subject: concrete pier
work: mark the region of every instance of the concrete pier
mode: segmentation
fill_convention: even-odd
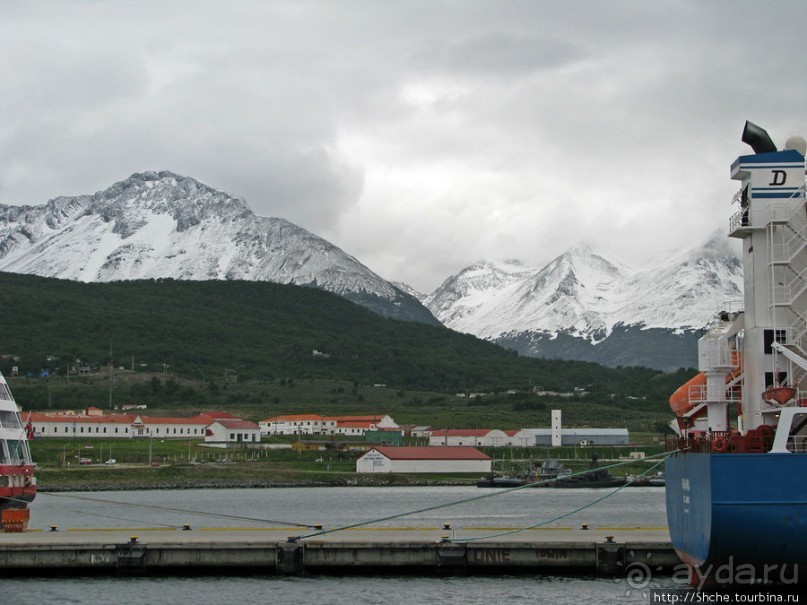
[[[290,574],[313,573],[358,573],[371,570],[382,573],[448,573],[487,574],[548,571],[569,571],[620,576],[632,564],[641,563],[651,569],[671,569],[680,562],[671,547],[667,530],[659,528],[596,528],[592,529],[560,528],[533,530],[492,538],[477,539],[512,528],[423,528],[378,528],[345,530],[302,539],[294,538],[312,533],[308,528],[243,528],[137,529],[30,531],[23,533],[0,533],[0,574],[44,575],[66,573],[138,574],[195,573],[205,574],[264,573]]]

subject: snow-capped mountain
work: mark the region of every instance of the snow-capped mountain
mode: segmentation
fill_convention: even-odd
[[[256,216],[243,200],[189,178],[163,171],[138,173],[94,195],[56,198],[41,206],[0,206],[0,270],[90,282],[158,278],[189,280],[253,280],[317,287],[342,296],[386,316],[434,324],[438,323],[418,300],[372,272],[353,257],[323,239],[283,219]]]
[[[701,330],[727,301],[742,299],[742,273],[739,259],[723,235],[716,235],[702,247],[673,254],[642,270],[636,270],[587,245],[578,245],[539,268],[527,268],[514,261],[499,264],[483,261],[466,268],[448,279],[425,300],[426,305],[446,326],[496,342],[527,355],[597,361],[609,365],[640,365],[670,369],[697,365],[695,342]]]
[[[333,292],[386,316],[435,324],[438,319],[449,328],[481,337],[531,356],[590,360],[610,365],[642,365],[667,369],[696,365],[696,341],[699,333],[725,302],[742,299],[742,277],[739,257],[720,233],[703,246],[671,255],[639,271],[588,245],[578,245],[541,267],[526,266],[515,260],[498,263],[479,261],[451,277],[426,298],[405,285],[387,282],[339,248],[286,220],[256,216],[243,200],[189,178],[167,172],[135,174],[94,195],[56,198],[41,206],[0,206],[0,270],[83,281],[106,281],[149,278],[251,280],[310,286]]]

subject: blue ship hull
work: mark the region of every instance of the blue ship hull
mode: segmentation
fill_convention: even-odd
[[[668,523],[673,546],[683,561],[693,566],[750,564],[759,567],[767,565],[802,565],[807,563],[807,453],[760,454],[720,454],[677,452],[666,461],[666,500]]]

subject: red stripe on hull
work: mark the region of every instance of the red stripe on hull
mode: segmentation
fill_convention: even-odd
[[[16,508],[26,508],[29,503],[34,500],[36,493],[36,486],[34,480],[34,465],[0,465],[0,481],[11,483],[11,485],[0,485],[0,510]],[[13,485],[19,482],[23,485]],[[20,482],[19,476],[24,477]]]

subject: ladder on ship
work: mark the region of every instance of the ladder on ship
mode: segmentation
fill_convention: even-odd
[[[785,221],[773,221],[768,224],[769,262],[768,271],[770,282],[769,310],[774,326],[772,347],[774,358],[773,387],[791,386],[796,389],[795,398],[799,402],[806,394],[799,392],[799,387],[807,376],[807,204],[805,200],[805,187],[803,186],[793,196],[801,199],[799,206]]]

